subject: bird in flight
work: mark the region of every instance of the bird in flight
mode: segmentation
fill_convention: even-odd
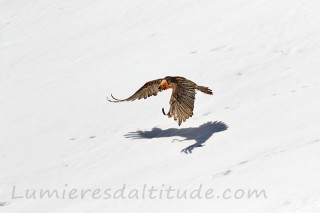
[[[121,100],[116,98],[111,94],[112,100],[107,98],[109,102],[115,102],[115,103],[127,101],[131,101],[138,100],[143,98],[145,99],[151,96],[156,96],[160,92],[167,89],[172,88],[172,93],[169,104],[170,104],[170,109],[166,114],[163,107],[162,110],[163,114],[169,117],[173,117],[175,121],[177,121],[179,126],[189,118],[192,117],[193,113],[196,90],[198,90],[204,93],[211,95],[213,94],[212,90],[207,87],[203,86],[199,86],[195,83],[183,77],[176,76],[176,77],[167,76],[167,77],[150,81],[146,83],[137,91],[133,95],[126,99]]]

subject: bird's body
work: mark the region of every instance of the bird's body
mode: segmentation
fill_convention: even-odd
[[[156,96],[160,91],[172,88],[172,94],[170,100],[170,108],[168,113],[165,113],[163,107],[162,109],[163,113],[169,117],[174,117],[174,120],[178,121],[179,126],[189,118],[192,117],[193,113],[196,90],[198,90],[204,93],[212,95],[212,91],[208,87],[200,86],[189,80],[183,77],[178,76],[174,77],[168,76],[167,77],[147,82],[140,89],[127,99],[120,100],[115,98],[111,95],[114,100],[109,100],[107,101],[114,102],[132,101],[137,100],[144,98],[145,99],[151,96]]]

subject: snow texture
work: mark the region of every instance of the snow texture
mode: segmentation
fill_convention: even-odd
[[[311,0],[152,0],[92,0],[40,0],[0,0],[0,9],[0,212],[51,213],[160,212],[228,212],[264,213],[274,212],[307,213],[320,211],[320,169],[319,165],[320,141],[320,59],[320,2]],[[162,107],[169,109],[170,90],[148,99],[127,103],[111,103],[105,100],[111,93],[117,98],[127,98],[147,81],[168,76],[185,76],[200,85],[209,86],[214,92],[213,97],[197,92],[195,105],[194,116],[178,127],[177,123],[161,114]],[[189,192],[190,197],[166,196],[169,188]],[[264,196],[249,199],[240,195],[251,190],[260,190]],[[60,197],[40,197],[41,190],[56,190]],[[152,187],[157,190],[154,196],[143,197],[141,193],[146,189],[149,193]],[[215,198],[203,197],[205,192],[212,190]],[[197,190],[202,192],[202,197],[196,196],[192,198],[191,192]],[[36,193],[27,198],[28,190]]]

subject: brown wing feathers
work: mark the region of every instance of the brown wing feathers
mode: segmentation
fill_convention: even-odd
[[[212,94],[212,91],[208,87],[198,86],[193,82],[189,80],[182,77],[170,77],[168,76],[163,79],[159,79],[147,82],[137,91],[133,95],[126,99],[121,100],[116,98],[111,94],[112,99],[107,101],[114,102],[132,101],[137,100],[144,98],[145,99],[151,96],[156,96],[161,89],[165,89],[172,88],[172,94],[170,100],[170,108],[167,114],[164,113],[164,109],[162,109],[162,112],[169,117],[173,117],[174,119],[178,121],[179,126],[189,118],[193,115],[194,104],[196,89],[207,94]]]
[[[183,78],[178,78],[176,82],[173,81],[171,84],[173,89],[172,94],[170,101],[170,108],[168,113],[168,117],[174,116],[174,120],[178,120],[179,127],[183,121],[184,122],[193,115],[194,102],[195,98],[195,85],[193,82]]]
[[[163,79],[159,79],[151,81],[150,81],[146,83],[137,91],[131,96],[129,98],[120,100],[116,98],[111,94],[111,96],[114,100],[107,99],[109,100],[107,101],[114,102],[132,101],[139,99],[138,100],[143,98],[145,99],[153,95],[154,96],[156,96],[159,91],[159,86],[162,80]]]

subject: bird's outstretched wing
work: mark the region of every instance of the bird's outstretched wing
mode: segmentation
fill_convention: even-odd
[[[177,78],[176,81],[171,83],[172,89],[173,89],[170,101],[170,107],[169,111],[167,115],[170,117],[174,116],[174,120],[178,120],[179,127],[183,121],[184,123],[188,118],[192,117],[193,113],[195,96],[196,91],[195,90],[195,83],[184,78]]]
[[[159,91],[159,86],[161,82],[164,79],[156,79],[158,80],[153,80],[146,83],[137,91],[131,96],[129,98],[125,99],[120,99],[122,100],[115,98],[111,93],[111,98],[112,96],[113,100],[108,99],[108,101],[113,102],[114,102],[133,101],[138,99],[138,100],[143,98],[145,99],[151,96],[156,96]]]

